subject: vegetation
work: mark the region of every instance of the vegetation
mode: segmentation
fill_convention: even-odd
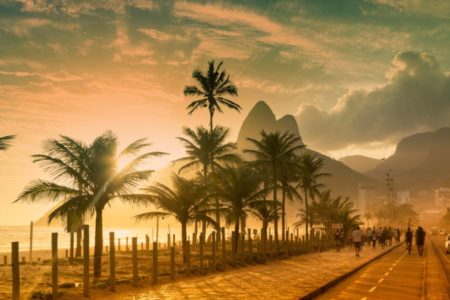
[[[268,133],[262,130],[260,141],[249,137],[248,140],[254,145],[254,149],[245,149],[244,152],[253,155],[255,159],[251,163],[257,166],[261,169],[269,171],[266,175],[270,178],[273,191],[274,210],[277,212],[278,208],[277,191],[281,176],[281,169],[290,167],[295,168],[294,159],[297,150],[302,149],[304,146],[299,142],[301,141],[299,137],[287,132],[283,133],[278,132]],[[274,222],[275,240],[278,244],[278,213],[276,212]]]
[[[304,224],[305,226],[305,231],[306,241],[309,241],[309,226],[312,226],[314,224],[314,220],[309,212],[309,198],[312,198],[314,201],[314,197],[319,194],[319,189],[323,187],[323,184],[319,182],[319,179],[331,175],[320,171],[323,169],[323,159],[317,157],[313,154],[306,153],[299,159],[298,172],[298,187],[302,192],[302,197],[304,202],[305,208],[304,212],[305,220]]]
[[[64,202],[51,216],[68,217],[72,211],[87,213],[95,216],[94,277],[101,277],[101,260],[103,245],[103,210],[112,200],[117,199],[131,203],[140,202],[148,195],[137,194],[133,191],[139,184],[147,180],[153,170],[138,170],[139,166],[149,158],[166,154],[161,152],[141,152],[151,145],[144,139],[137,140],[129,145],[122,151],[118,153],[118,139],[112,132],[107,132],[93,140],[92,144],[88,145],[70,138],[63,136],[58,140],[50,140],[47,145],[45,154],[34,155],[34,161],[44,168],[55,181],[37,180],[30,183],[18,197],[16,201],[33,201],[42,200]],[[126,157],[133,159],[121,170],[117,170],[117,161]]]
[[[172,216],[181,224],[183,257],[184,262],[186,261],[187,229],[187,225],[195,221],[202,221],[215,224],[215,221],[208,217],[207,212],[209,205],[205,189],[198,181],[185,179],[175,174],[172,179],[174,188],[172,189],[163,184],[159,183],[145,189],[148,195],[141,203],[146,204],[151,204],[155,205],[157,210],[144,213],[136,216],[137,221],[154,218],[160,216]]]
[[[213,132],[213,119],[215,111],[223,112],[221,105],[223,105],[238,112],[242,109],[240,105],[224,97],[231,96],[238,96],[238,88],[231,82],[230,77],[225,71],[221,69],[223,62],[220,62],[216,67],[214,60],[208,63],[208,69],[205,74],[202,71],[196,70],[192,73],[192,77],[196,80],[199,86],[192,85],[184,87],[184,96],[194,96],[199,98],[188,105],[188,113],[191,114],[199,108],[208,108],[210,119],[210,131]]]
[[[2,150],[6,150],[11,146],[10,142],[16,137],[13,135],[10,135],[6,136],[0,137],[0,151]]]

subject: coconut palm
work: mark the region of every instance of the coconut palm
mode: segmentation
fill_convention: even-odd
[[[275,218],[277,214],[274,209],[274,202],[265,200],[256,200],[251,202],[249,210],[250,214],[260,220],[262,224],[261,231],[261,239],[264,247],[266,246],[267,236],[267,230],[269,225]]]
[[[322,178],[330,175],[329,173],[321,172],[324,164],[323,162],[323,158],[320,158],[315,155],[310,153],[305,153],[301,158],[297,169],[298,173],[299,182],[297,186],[303,193],[302,199],[305,205],[305,211],[304,211],[306,220],[305,225],[305,229],[306,241],[309,241],[309,225],[312,225],[313,221],[309,213],[309,197],[311,197],[314,201],[314,197],[319,193],[319,189],[324,185],[318,182]]]
[[[212,194],[216,197],[221,199],[222,203],[222,210],[225,215],[225,218],[228,224],[234,224],[235,228],[235,242],[233,251],[236,252],[238,248],[240,222],[246,217],[249,211],[251,203],[261,197],[261,188],[262,178],[261,174],[257,174],[254,170],[247,165],[239,164],[225,166],[214,173],[214,185],[211,186]]]
[[[287,217],[286,216],[286,200],[292,201],[295,199],[302,199],[296,188],[292,184],[298,180],[297,176],[298,174],[295,169],[298,165],[297,161],[298,161],[299,157],[294,154],[290,161],[287,162],[286,167],[281,167],[280,170],[281,195],[281,209],[282,239],[283,243],[286,239],[287,222],[286,221]]]
[[[219,112],[223,112],[221,105],[222,105],[240,112],[242,106],[226,98],[228,96],[238,96],[238,91],[236,86],[231,82],[230,77],[225,70],[220,70],[224,62],[220,62],[216,67],[214,60],[208,63],[208,69],[205,74],[202,71],[196,70],[192,73],[192,77],[196,80],[199,86],[193,85],[186,86],[184,89],[184,96],[194,96],[200,98],[187,105],[188,113],[191,114],[199,108],[204,108],[208,107],[210,119],[210,131],[213,132],[213,119],[216,108]]]
[[[296,151],[304,147],[299,137],[288,132],[282,133],[278,131],[271,133],[266,133],[263,129],[260,139],[247,138],[247,140],[251,142],[255,148],[253,149],[245,149],[244,152],[253,155],[255,159],[251,163],[269,171],[267,175],[271,180],[273,192],[274,210],[278,212],[277,189],[280,179],[281,169],[283,168],[296,167],[292,164]],[[275,241],[278,242],[278,214],[277,214],[274,221]]]
[[[185,146],[187,156],[175,160],[175,162],[184,162],[183,166],[179,169],[179,173],[187,169],[196,167],[201,169],[204,184],[206,185],[208,174],[212,171],[218,169],[222,165],[226,163],[230,163],[239,161],[239,157],[234,152],[237,148],[235,143],[226,142],[229,135],[229,129],[219,126],[215,126],[212,131],[210,131],[203,127],[198,127],[195,131],[187,127],[183,128],[184,137],[177,137]],[[220,216],[218,200],[215,200],[216,212],[215,220],[219,231],[220,229]]]
[[[183,258],[186,263],[187,254],[186,250],[187,234],[187,225],[194,221],[203,221],[208,223],[215,224],[215,221],[207,215],[208,204],[208,200],[205,187],[194,180],[185,179],[177,175],[173,175],[172,181],[173,183],[173,189],[159,183],[144,189],[148,194],[148,198],[140,202],[146,204],[151,204],[156,206],[156,210],[148,212],[135,216],[138,221],[149,219],[160,216],[173,216],[181,225],[182,238]]]
[[[7,150],[11,145],[10,146],[10,141],[16,137],[13,135],[9,135],[7,136],[0,137],[0,150]]]
[[[75,141],[71,147],[79,150],[73,151],[70,160],[65,161],[60,148],[54,146],[52,142],[46,154],[34,156],[36,161],[54,178],[55,182],[40,180],[31,182],[18,197],[16,201],[33,201],[42,200],[62,202],[66,203],[66,208],[72,205],[78,206],[95,216],[94,275],[95,279],[101,276],[101,260],[103,245],[103,214],[104,208],[116,199],[128,202],[138,202],[147,197],[147,195],[134,193],[134,189],[141,183],[147,180],[153,170],[139,170],[141,164],[151,157],[165,155],[163,152],[141,152],[151,145],[144,139],[137,140],[129,145],[122,151],[118,153],[118,139],[112,132],[108,131],[94,140],[92,144],[86,145]],[[121,170],[117,170],[117,161],[124,158],[131,158],[130,162]],[[64,210],[60,210],[61,215],[64,215]]]

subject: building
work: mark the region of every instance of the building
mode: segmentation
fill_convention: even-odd
[[[408,190],[400,190],[398,191],[397,192],[397,204],[402,204],[410,202],[410,191]]]
[[[442,187],[435,190],[435,202],[436,206],[441,207],[450,207],[450,188],[442,188]]]

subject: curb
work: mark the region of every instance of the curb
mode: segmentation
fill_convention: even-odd
[[[308,300],[313,299],[326,291],[337,284],[355,273],[376,260],[395,249],[404,243],[403,241],[399,243],[398,243],[390,248],[379,254],[374,257],[368,261],[362,264],[350,271],[334,279],[322,286],[314,290],[303,296],[299,297],[299,300]]]

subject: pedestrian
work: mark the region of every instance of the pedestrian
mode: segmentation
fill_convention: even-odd
[[[373,227],[371,239],[372,240],[372,244],[373,248],[376,248],[377,235],[377,231],[375,227]]]
[[[341,234],[339,229],[336,229],[335,232],[335,241],[336,251],[339,252],[341,247],[340,242],[341,244]]]
[[[401,232],[399,228],[397,228],[396,234],[397,232],[396,236],[396,240],[398,244],[400,241],[401,236]]]
[[[366,242],[369,247],[372,242],[372,229],[369,227],[366,231]]]
[[[423,256],[424,246],[425,241],[425,237],[426,233],[421,226],[419,226],[415,234],[416,243],[418,250],[420,256]]]
[[[407,232],[406,230],[405,237],[406,245],[408,252],[408,254],[410,254],[412,249],[412,244],[413,234],[410,228],[408,226]]]
[[[358,225],[357,227],[353,232],[352,234],[353,242],[355,249],[355,253],[357,257],[361,256],[359,254],[361,246],[362,238],[362,232],[359,227]]]

